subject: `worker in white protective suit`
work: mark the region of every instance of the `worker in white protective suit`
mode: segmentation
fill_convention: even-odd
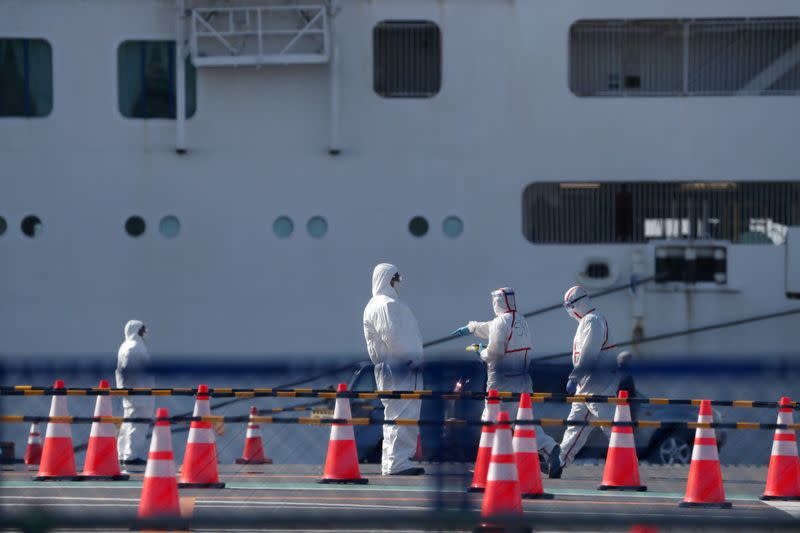
[[[116,382],[117,388],[152,388],[154,384],[153,377],[148,373],[147,368],[150,363],[150,356],[144,341],[147,329],[144,323],[138,320],[131,320],[126,323],[124,330],[125,338],[118,351],[116,374]],[[124,465],[146,465],[148,446],[146,436],[149,424],[134,424],[125,422],[121,425],[117,444],[119,460]],[[123,418],[152,418],[154,413],[154,400],[152,396],[127,396],[122,398]]]
[[[604,316],[597,311],[584,288],[580,286],[574,286],[565,293],[564,306],[569,315],[579,322],[573,341],[572,352],[573,369],[568,379],[567,390],[568,394],[616,396],[619,378],[617,372],[617,360],[607,321]],[[591,426],[568,426],[564,434],[561,444],[560,464],[550,472],[551,479],[560,477],[562,468],[572,462],[585,443],[592,430]],[[614,419],[614,404],[574,402],[567,420],[579,420],[587,422],[594,419]],[[601,427],[610,440],[611,427]]]
[[[421,337],[417,321],[410,308],[398,298],[398,288],[402,278],[394,264],[380,263],[374,269],[372,279],[372,297],[364,310],[363,319],[364,334],[370,359],[374,363],[376,384],[379,390],[420,390],[423,386],[421,368],[423,353]],[[382,475],[422,475],[425,469],[412,466],[411,457],[415,454],[419,432],[418,426],[383,425]],[[385,420],[410,419],[420,419],[421,400],[382,399]]]
[[[487,367],[487,391],[494,389],[503,392],[532,393],[532,383],[529,371],[529,365],[532,349],[530,329],[523,315],[518,315],[514,291],[507,287],[491,291],[492,305],[496,318],[486,322],[471,321],[464,327],[454,331],[453,335],[471,333],[480,338],[488,340],[486,347],[480,351],[480,357]],[[550,465],[559,455],[558,443],[538,426],[534,426],[536,433],[539,451],[544,460],[542,467]],[[485,406],[482,419],[486,418],[488,407]]]

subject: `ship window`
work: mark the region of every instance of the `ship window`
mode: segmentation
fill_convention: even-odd
[[[38,216],[32,215],[24,217],[21,223],[21,230],[26,237],[35,238],[40,236],[43,230],[43,224],[41,220]]]
[[[428,221],[424,217],[420,216],[416,216],[410,220],[408,227],[410,233],[416,237],[421,237],[425,235],[428,231],[429,227]]]
[[[307,229],[310,236],[317,239],[322,238],[326,234],[328,229],[328,224],[324,217],[319,216],[315,216],[310,218],[307,224]]]
[[[384,21],[376,25],[373,30],[373,58],[374,92],[384,97],[422,98],[435,96],[439,91],[441,86],[441,40],[440,29],[435,23],[427,21]]]
[[[132,237],[139,237],[145,232],[146,226],[145,222],[143,218],[139,216],[132,216],[127,219],[125,225],[125,229],[128,235]]]
[[[463,222],[459,217],[455,216],[449,216],[444,219],[442,226],[443,231],[447,237],[454,238],[460,236],[463,231],[464,226]]]
[[[2,235],[6,232],[7,226],[7,224],[5,218],[0,216],[0,235]]]
[[[530,184],[523,192],[523,233],[530,242],[557,244],[602,243],[639,243],[654,239],[712,239],[751,244],[784,244],[788,227],[800,224],[800,182],[672,182],[575,182]]]
[[[163,217],[160,221],[159,226],[159,230],[161,234],[165,237],[170,239],[175,237],[179,234],[181,227],[180,223],[177,217],[170,215]]]
[[[0,39],[0,117],[42,117],[51,113],[53,101],[52,49],[49,43],[41,39]]]
[[[125,41],[118,47],[118,103],[121,114],[128,118],[159,118],[176,119],[175,41]],[[186,118],[193,116],[196,110],[196,72],[188,57],[186,63]]]
[[[751,95],[800,94],[800,17],[778,18],[674,19],[652,20],[623,19],[578,21],[569,30],[569,86],[577,96],[640,96]]]
[[[273,223],[273,231],[276,236],[281,239],[288,238],[293,232],[294,226],[292,220],[287,216],[279,216]]]

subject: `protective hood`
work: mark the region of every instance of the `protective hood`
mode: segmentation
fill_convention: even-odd
[[[372,296],[382,295],[397,299],[397,292],[391,285],[392,278],[398,273],[398,269],[394,265],[386,263],[380,263],[374,269],[372,279]]]
[[[564,301],[563,305],[570,316],[577,320],[579,320],[595,309],[593,304],[590,299],[586,290],[581,286],[574,286],[567,291],[564,296]]]
[[[139,320],[129,320],[126,324],[124,330],[126,340],[137,340],[141,340],[141,337],[138,337],[138,333],[140,329],[144,326],[143,322]]]
[[[510,312],[516,312],[515,294],[511,288],[506,287],[495,290],[491,292],[493,309],[497,317]]]

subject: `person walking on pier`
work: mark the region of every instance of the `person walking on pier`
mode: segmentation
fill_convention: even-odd
[[[116,383],[118,388],[153,388],[155,379],[146,371],[150,361],[150,356],[144,341],[147,329],[144,323],[138,320],[131,320],[126,323],[124,330],[125,338],[118,351],[116,374]],[[121,425],[117,445],[120,462],[124,465],[146,465],[147,449],[146,435],[148,424],[134,424],[126,422]],[[152,396],[124,396],[122,400],[124,418],[152,418],[154,410],[154,400]]]
[[[374,268],[372,279],[372,296],[363,313],[363,328],[369,356],[375,367],[375,377],[378,390],[419,390],[423,388],[421,368],[423,357],[423,349],[418,323],[412,311],[398,296],[398,289],[402,279],[395,265],[381,263]],[[420,475],[424,473],[424,468],[411,466],[411,457],[415,454],[419,432],[419,426],[383,425],[382,463],[381,468],[383,475]],[[421,400],[382,399],[385,420],[410,419],[418,420],[420,416]]]

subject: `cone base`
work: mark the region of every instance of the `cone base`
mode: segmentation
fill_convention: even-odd
[[[470,487],[466,489],[466,492],[471,493],[484,493],[485,491],[485,487]]]
[[[117,475],[79,475],[78,478],[79,481],[119,481],[130,480],[130,474],[119,474]]]
[[[225,482],[218,482],[216,483],[178,483],[178,488],[213,488],[220,489],[225,488]]]
[[[647,491],[647,486],[640,486],[642,485],[634,486],[627,486],[605,485],[598,486],[598,490],[604,491],[607,490],[632,491],[644,492]]]
[[[772,500],[783,501],[800,501],[800,496],[782,496],[766,495],[762,495],[759,500],[768,501]]]
[[[727,509],[732,508],[732,502],[691,502],[683,501],[679,503],[679,507],[686,508],[716,508]]]
[[[242,458],[238,458],[235,460],[235,464],[245,465],[266,464],[272,464],[273,462],[271,459],[267,458],[264,460],[250,460]]]
[[[82,476],[75,475],[73,476],[36,476],[31,479],[34,481],[80,481],[82,478]]]
[[[317,483],[324,484],[368,484],[369,480],[365,478],[360,478],[356,479],[321,479],[317,481]]]
[[[553,499],[554,495],[550,493],[534,493],[524,494],[523,492],[522,497],[524,499]]]

